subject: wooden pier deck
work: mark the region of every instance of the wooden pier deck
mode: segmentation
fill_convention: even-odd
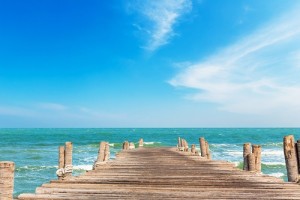
[[[20,200],[55,199],[78,199],[82,200],[91,199],[162,199],[166,200],[173,199],[290,199],[300,199],[300,186],[294,183],[287,183],[277,178],[239,170],[231,163],[223,161],[215,161],[209,160],[193,155],[187,152],[182,152],[176,151],[176,148],[139,148],[133,150],[123,151],[119,153],[116,159],[108,162],[78,177],[73,177],[67,180],[54,180],[49,183],[44,184],[36,189],[36,194],[22,194],[18,197]]]

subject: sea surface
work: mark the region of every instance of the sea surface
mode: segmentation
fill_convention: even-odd
[[[205,137],[209,143],[213,159],[234,162],[238,167],[242,166],[242,160],[243,143],[249,142],[253,144],[257,144],[262,145],[262,172],[286,180],[286,172],[283,151],[282,139],[286,135],[293,134],[296,140],[300,138],[300,128],[203,128],[187,128],[183,129],[175,128],[153,129],[155,128],[97,129],[85,128],[83,129],[0,129],[0,160],[14,161],[16,165],[15,178],[15,187],[14,196],[24,193],[30,193],[34,192],[36,187],[51,180],[57,178],[55,173],[57,169],[58,157],[58,147],[68,141],[73,142],[73,158],[74,174],[79,175],[92,168],[93,163],[97,156],[100,141],[109,141],[111,148],[111,159],[115,159],[115,153],[121,150],[122,142],[126,140],[137,143],[140,138],[144,139],[146,147],[172,146],[176,146],[178,137],[182,137],[186,139],[189,144],[195,144],[199,150],[198,137]]]

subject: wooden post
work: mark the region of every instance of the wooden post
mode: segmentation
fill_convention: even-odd
[[[251,153],[251,143],[245,143],[243,146],[243,160],[244,158],[243,170],[249,171],[248,160],[247,156]]]
[[[129,142],[127,141],[126,140],[123,144],[123,150],[129,150]]]
[[[201,153],[201,157],[206,157],[207,156],[206,147],[205,139],[203,137],[199,138],[199,140]]]
[[[191,153],[193,154],[197,153],[196,152],[195,144],[192,144],[191,147]]]
[[[65,147],[63,146],[59,146],[59,156],[58,165],[58,169],[63,169],[65,166]],[[61,180],[63,179],[63,176],[58,176],[58,179]]]
[[[294,136],[292,135],[288,135],[283,138],[283,145],[285,158],[287,173],[289,183],[290,182],[297,182],[298,180],[298,164],[296,152],[295,145]]]
[[[101,141],[100,144],[98,152],[97,162],[103,162],[104,160],[105,154],[106,142],[105,141]]]
[[[139,147],[143,147],[144,143],[143,139],[141,138],[139,141]]]
[[[135,144],[132,142],[130,142],[129,145],[129,149],[135,149]]]
[[[298,167],[298,174],[300,174],[300,140],[297,140],[296,147],[297,151],[297,155]]]
[[[12,200],[13,198],[14,180],[14,174],[15,166],[14,162],[5,161],[1,161],[3,162],[0,162],[0,199],[3,200]]]
[[[259,145],[252,145],[252,153],[254,154],[255,158],[255,169],[257,172],[261,172],[261,146]]]
[[[210,160],[211,158],[211,154],[209,149],[209,145],[207,141],[205,141],[206,153],[206,158]]]
[[[251,153],[247,155],[249,171],[255,171],[256,170],[255,167],[255,155],[252,153]]]
[[[180,143],[180,147],[184,149],[184,139],[181,138]]]
[[[182,138],[178,137],[178,147],[179,151],[181,147],[181,139]]]
[[[73,167],[72,164],[72,150],[73,146],[72,142],[66,142],[65,145],[65,177],[68,178],[72,176]]]
[[[108,141],[105,145],[104,156],[104,160],[102,161],[108,161],[110,156],[110,151],[109,144]]]
[[[186,140],[184,140],[185,144],[184,149],[185,152],[188,152],[188,148],[189,150],[188,144]]]

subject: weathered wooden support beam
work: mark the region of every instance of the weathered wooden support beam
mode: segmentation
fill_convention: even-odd
[[[244,161],[243,166],[243,170],[247,171],[249,170],[248,161],[248,157],[247,157],[251,152],[251,143],[245,143],[243,146],[243,157]]]
[[[298,166],[298,174],[300,174],[300,140],[297,140],[297,143],[295,144],[297,152],[297,158],[298,164],[297,162]]]
[[[106,141],[104,153],[104,157],[103,161],[105,162],[109,160],[110,156],[110,149],[108,141],[107,143]]]
[[[250,171],[254,171],[252,172],[256,171],[255,156],[253,153],[251,153],[247,155],[248,162],[247,160],[248,164],[248,170]]]
[[[194,154],[196,153],[196,149],[195,144],[192,144],[191,147],[191,153]]]
[[[65,178],[68,178],[72,176],[73,167],[72,164],[72,156],[73,146],[72,142],[66,142],[65,145],[65,168],[64,166],[65,170]]]
[[[135,149],[135,144],[132,142],[130,142],[129,145],[129,149]]]
[[[129,142],[127,141],[126,140],[123,144],[123,150],[129,150]]]
[[[1,162],[0,163],[0,199],[3,200],[12,200],[13,198],[14,180],[15,163],[7,161],[3,161]]]
[[[144,142],[142,137],[139,141],[139,147],[143,147],[144,146]]]
[[[189,148],[188,144],[186,140],[184,140],[185,145],[184,146],[184,151],[187,152],[188,152]]]
[[[58,169],[63,169],[65,166],[65,147],[63,146],[59,146],[59,152],[58,165]],[[56,174],[58,175],[58,179],[61,180],[63,179],[63,174]]]
[[[178,137],[178,142],[177,146],[180,151],[181,145],[181,139],[182,138]]]
[[[206,143],[204,137],[200,137],[202,138],[199,138],[199,141],[201,153],[201,157],[207,157],[207,154],[206,149],[207,151],[206,147]]]
[[[104,161],[105,153],[106,143],[108,142],[102,141],[101,140],[99,148],[98,153],[97,161],[95,162],[99,162],[97,163],[102,162]]]
[[[252,153],[254,154],[255,158],[255,169],[257,172],[261,172],[261,146],[259,145],[252,145]]]
[[[211,159],[211,155],[209,147],[209,143],[206,141],[205,140],[206,154],[206,158],[210,160]]]
[[[288,180],[290,182],[297,182],[298,180],[298,164],[296,152],[294,137],[293,135],[288,135],[283,138],[283,143],[284,153],[286,165]]]

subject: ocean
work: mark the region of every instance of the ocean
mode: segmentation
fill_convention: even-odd
[[[249,142],[253,144],[258,144],[262,146],[262,172],[286,180],[286,172],[284,159],[282,142],[285,135],[293,134],[296,140],[300,138],[300,128],[161,128],[128,128],[124,129],[114,128],[102,129],[84,128],[82,129],[0,129],[0,160],[12,161],[16,163],[14,196],[24,193],[30,193],[34,192],[36,187],[53,179],[57,178],[55,173],[57,169],[58,157],[58,147],[68,141],[73,142],[73,156],[74,174],[79,175],[92,168],[93,163],[97,156],[100,141],[107,141],[110,143],[111,159],[115,159],[115,153],[121,150],[123,141],[127,140],[137,143],[140,138],[144,138],[145,147],[176,146],[178,137],[185,138],[189,144],[196,144],[197,149],[199,149],[198,137],[204,137],[209,142],[212,155],[212,159],[229,161],[235,163],[238,167],[242,167],[242,159],[243,143]]]

